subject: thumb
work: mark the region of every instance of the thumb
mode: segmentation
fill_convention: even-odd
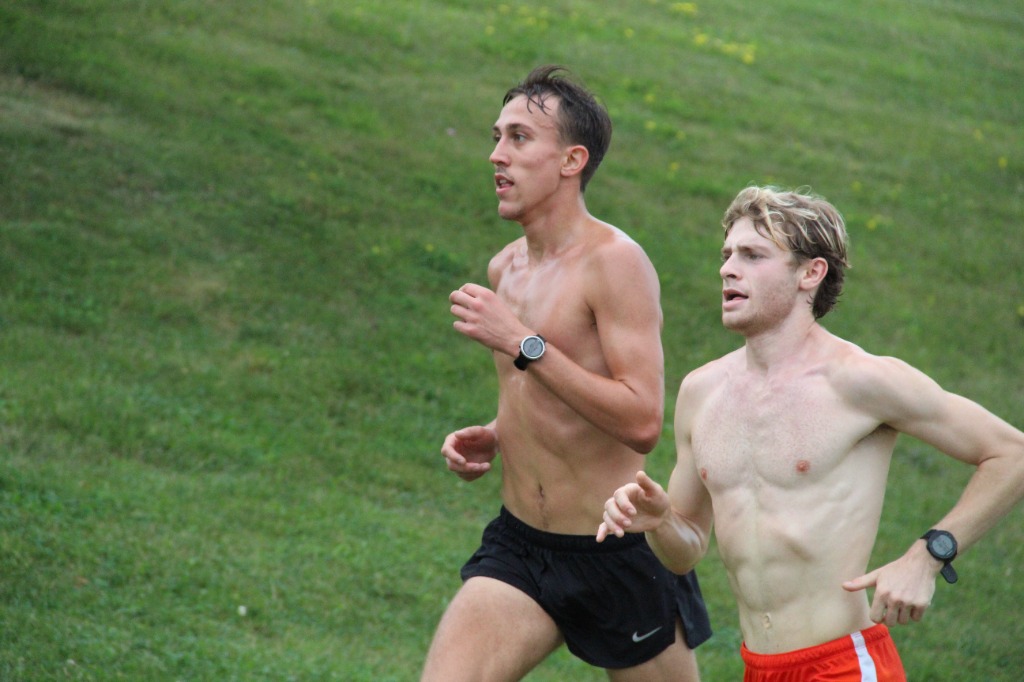
[[[844,582],[842,586],[846,591],[853,592],[876,586],[877,573],[879,572],[876,570],[849,581]]]

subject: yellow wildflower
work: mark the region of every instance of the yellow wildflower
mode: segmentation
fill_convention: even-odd
[[[674,3],[670,6],[672,11],[686,14],[692,16],[697,14],[698,10],[697,5],[691,2],[682,2],[678,3]]]

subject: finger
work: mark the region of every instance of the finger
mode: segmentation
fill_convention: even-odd
[[[903,607],[900,603],[887,605],[885,621],[888,626],[894,626],[897,624],[901,624],[906,622],[906,618],[902,615]]]
[[[621,525],[625,521],[625,516],[621,511],[614,497],[606,501],[603,514],[603,518],[610,530],[613,530]]]
[[[852,592],[859,591],[876,585],[876,572],[871,572],[871,573],[864,575],[852,580],[843,583],[843,588],[848,591]]]
[[[608,527],[606,523],[602,522],[599,526],[596,537],[596,541],[600,543],[604,541],[607,536],[609,532]]]
[[[463,427],[452,434],[455,440],[467,443],[472,442],[479,439],[481,434],[479,433],[482,427],[474,426]]]
[[[628,527],[628,519],[622,520],[617,520],[607,508],[603,515],[604,520],[603,524],[608,532],[610,532],[618,537],[623,537],[625,533],[625,527]]]
[[[449,469],[454,470],[458,467],[459,468],[465,466],[466,462],[465,458],[453,451],[446,451],[442,453],[445,459]]]
[[[889,603],[889,595],[877,590],[874,593],[874,597],[871,601],[871,610],[869,615],[872,622],[877,623],[887,623],[892,613],[893,605]]]
[[[456,442],[459,440],[457,434],[450,434],[445,440],[439,453],[450,463],[454,462],[465,463],[465,457],[460,453],[456,447]]]
[[[462,294],[467,297],[472,298],[476,296],[476,292],[480,286],[473,283],[465,283],[457,290],[453,294],[457,292]]]
[[[642,469],[636,473],[636,481],[643,492],[650,492],[653,482],[653,481]]]
[[[476,462],[464,460],[454,467],[449,467],[453,470],[464,473],[472,473],[478,475],[478,476],[490,470],[490,464],[485,462]]]
[[[624,487],[615,491],[612,497],[606,503],[605,508],[609,511],[614,511],[615,519],[621,523],[631,523],[632,516],[636,515],[637,511],[629,496],[628,488]]]
[[[641,491],[644,498],[651,499],[658,495],[662,490],[661,485],[644,472],[640,471],[637,475],[637,484]]]
[[[878,623],[886,622],[885,621],[888,615],[885,600],[876,592],[874,599],[873,599],[870,611],[870,617],[873,622]]]

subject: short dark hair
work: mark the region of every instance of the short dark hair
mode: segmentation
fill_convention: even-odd
[[[557,128],[563,142],[582,145],[588,150],[589,159],[581,174],[581,193],[585,189],[604,157],[610,144],[612,132],[612,122],[606,110],[589,90],[571,79],[571,74],[565,67],[557,65],[546,65],[535,68],[522,82],[508,90],[503,99],[503,105],[520,95],[526,96],[529,102],[537,105],[542,111],[546,110],[545,101],[548,96],[558,97],[561,103],[558,111]]]

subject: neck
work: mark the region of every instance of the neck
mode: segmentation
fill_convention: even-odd
[[[548,210],[520,221],[526,238],[528,250],[532,257],[539,258],[558,253],[567,247],[578,242],[580,234],[593,219],[587,209],[582,194],[578,192],[576,200],[556,200]]]
[[[827,333],[813,317],[801,315],[798,319],[789,320],[784,324],[762,332],[746,336],[746,342],[744,348],[748,368],[754,371],[767,374],[802,360],[812,348],[817,345],[816,340],[821,334]]]

